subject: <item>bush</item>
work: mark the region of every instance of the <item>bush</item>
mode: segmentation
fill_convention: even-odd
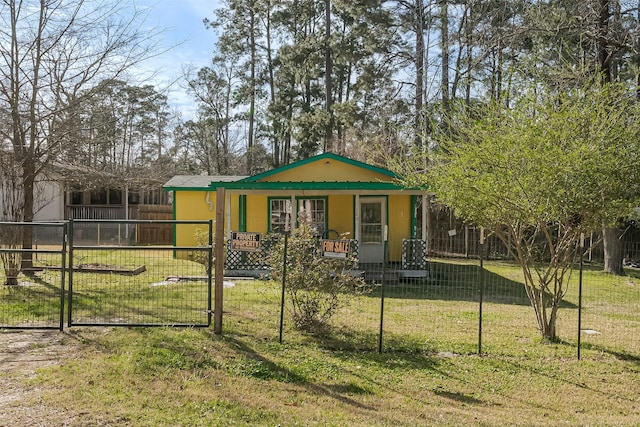
[[[308,331],[316,331],[325,327],[337,310],[348,303],[347,295],[357,295],[365,292],[365,284],[362,278],[353,274],[352,269],[356,264],[356,260],[352,258],[339,260],[322,257],[319,251],[320,240],[315,237],[315,230],[303,221],[301,225],[293,230],[288,240],[286,279],[286,293],[291,303],[291,313],[296,328]],[[268,255],[268,260],[272,273],[272,278],[282,281],[284,254],[284,238],[280,238]]]
[[[194,238],[196,242],[196,246],[206,248],[209,244],[209,230],[202,228],[197,228],[194,232]],[[209,253],[205,250],[198,250],[194,251],[193,258],[194,261],[204,266],[205,270],[209,267]],[[215,243],[215,234],[213,234],[212,238]]]

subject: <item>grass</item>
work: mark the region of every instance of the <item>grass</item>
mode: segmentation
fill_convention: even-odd
[[[267,281],[239,281],[225,290],[223,336],[213,335],[211,328],[70,328],[66,333],[80,344],[78,351],[59,366],[41,369],[29,384],[42,390],[43,404],[71,417],[70,425],[190,426],[265,425],[302,426],[527,425],[640,425],[640,397],[637,393],[640,371],[640,273],[630,269],[627,277],[613,278],[588,267],[583,276],[583,328],[598,332],[591,335],[582,333],[582,360],[576,359],[578,296],[578,274],[574,271],[558,321],[559,341],[542,344],[522,287],[519,269],[506,262],[486,262],[483,276],[476,262],[438,262],[431,265],[432,279],[391,285],[385,291],[383,322],[379,287],[368,295],[350,299],[321,335],[296,332],[286,314],[282,344],[278,343],[281,284]],[[198,276],[203,266],[152,252],[136,251],[131,265],[146,264],[147,271],[135,277],[86,273],[74,275],[78,314],[88,319],[181,319],[201,315],[202,283],[190,282],[150,286],[169,275]],[[485,281],[482,332],[482,355],[478,355],[479,278]],[[0,288],[3,307],[12,299],[18,306],[20,299]],[[378,352],[380,323],[383,327],[382,354]],[[118,254],[111,262],[119,265],[124,254]]]
[[[45,390],[43,401],[48,407],[63,409],[67,414],[81,416],[78,425],[179,425],[202,426],[253,425],[392,426],[439,425],[637,425],[640,421],[640,398],[636,392],[640,374],[639,362],[620,359],[611,354],[593,351],[582,360],[557,357],[558,349],[566,344],[543,345],[531,343],[524,346],[532,350],[518,355],[489,355],[481,357],[471,354],[443,355],[420,352],[389,352],[332,350],[334,337],[314,337],[290,333],[284,344],[249,336],[230,333],[220,337],[212,335],[209,329],[119,328],[100,334],[89,328],[74,330],[69,333],[82,342],[82,352],[59,367],[42,369],[31,384]],[[521,348],[511,348],[512,354]]]

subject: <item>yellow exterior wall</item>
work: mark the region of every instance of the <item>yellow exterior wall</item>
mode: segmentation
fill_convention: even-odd
[[[262,179],[261,182],[324,182],[328,181],[341,182],[359,182],[391,181],[393,179],[387,175],[371,170],[335,160],[323,159],[280,172]]]
[[[215,208],[216,196],[215,192],[211,193],[209,197],[212,203],[212,211],[209,210],[209,205],[205,202],[206,192],[202,191],[176,191],[174,194],[174,211],[176,220],[215,220]],[[177,224],[175,232],[175,242],[177,246],[196,246],[195,232],[196,228],[201,228],[206,231],[206,226],[198,226],[190,224]]]
[[[387,198],[389,251],[389,261],[400,262],[402,254],[402,239],[410,237],[411,216],[410,195],[392,195]],[[177,220],[215,220],[216,212],[216,192],[210,192],[209,198],[210,204],[206,202],[206,191],[176,191],[174,196],[175,216]],[[339,233],[349,232],[346,238],[355,238],[354,223],[354,195],[329,195],[327,205],[328,230],[335,230]],[[268,196],[251,194],[246,196],[246,230],[266,234],[268,230]],[[176,226],[175,240],[177,246],[196,246],[195,229],[199,227],[205,229],[207,227],[185,224]],[[239,195],[231,195],[231,230],[239,230]]]
[[[350,195],[332,195],[328,197],[328,209],[327,213],[328,225],[328,230],[334,230],[341,234],[346,232],[350,233],[344,237],[351,239],[355,238],[354,227],[354,196]]]
[[[246,219],[247,227],[246,231],[255,232],[266,234],[268,230],[268,222],[267,218],[269,209],[268,204],[268,197],[265,195],[247,195],[246,208]],[[239,216],[239,212],[235,211],[238,214]]]
[[[402,257],[402,239],[410,238],[411,216],[411,196],[399,195],[392,195],[388,197],[388,230],[389,260],[393,262],[400,262]]]
[[[175,220],[214,220],[214,230],[215,230],[216,210],[216,192],[196,191],[174,191],[174,198]],[[206,225],[184,224],[176,224],[175,242],[177,246],[193,246],[197,245],[195,234],[195,230],[199,228],[206,230]],[[231,228],[237,231],[239,224],[239,199],[237,195],[230,196],[231,204]],[[207,202],[207,193],[209,193],[209,197]],[[225,227],[227,221],[225,217]]]

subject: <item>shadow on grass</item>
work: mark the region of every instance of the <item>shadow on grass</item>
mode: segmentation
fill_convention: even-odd
[[[303,342],[311,346],[316,346],[335,355],[336,357],[348,359],[356,355],[360,359],[392,369],[424,369],[433,370],[439,363],[439,359],[435,356],[438,352],[435,347],[426,346],[423,341],[385,332],[382,353],[378,352],[379,335],[375,332],[354,330],[343,326],[327,328],[320,333],[304,333]]]
[[[468,395],[462,393],[456,392],[451,392],[438,388],[433,390],[434,394],[438,396],[444,397],[448,399],[462,403],[474,405],[482,405],[486,404],[486,402]]]
[[[185,286],[178,288],[166,286],[152,286],[146,283],[138,284],[136,289],[127,291],[124,285],[117,283],[100,288],[86,284],[74,287],[71,293],[72,314],[71,323],[75,326],[191,326],[204,327],[208,325],[206,288],[191,287]]]
[[[487,358],[489,362],[494,364],[496,371],[502,371],[506,370],[527,372],[532,375],[539,376],[547,378],[549,382],[561,382],[570,385],[579,389],[589,390],[595,394],[604,396],[606,398],[612,397],[611,396],[607,386],[600,390],[597,386],[587,385],[584,381],[572,379],[563,375],[558,375],[558,372],[553,368],[553,364],[546,365],[544,364],[536,364],[530,365],[526,363],[526,359],[517,360],[512,358],[510,359],[495,359]],[[627,401],[633,404],[637,403],[636,399],[617,395],[615,399]],[[638,357],[625,354],[618,358],[622,360],[626,360],[639,361]],[[603,352],[611,354],[615,356],[620,354],[606,349],[602,349]],[[559,341],[564,345],[569,345],[567,342]],[[510,369],[505,367],[510,365]],[[597,385],[597,381],[592,383]]]
[[[350,398],[344,394],[370,394],[370,391],[358,385],[351,382],[344,384],[323,384],[315,383],[310,379],[293,371],[284,365],[276,363],[258,352],[252,347],[242,340],[234,337],[225,336],[224,340],[232,346],[235,351],[241,355],[244,360],[257,362],[261,369],[248,372],[250,377],[267,380],[274,380],[282,382],[297,384],[302,386],[317,394],[324,395],[335,399],[345,404],[362,409],[375,410],[372,406],[366,405]],[[256,366],[256,364],[248,363],[247,366]],[[234,369],[232,366],[230,372],[235,373]]]
[[[429,278],[412,278],[401,281],[389,281],[385,283],[385,298],[418,299],[479,302],[481,289],[483,301],[489,303],[529,306],[530,302],[523,283],[492,272],[473,264],[457,264],[429,261]],[[370,297],[380,297],[381,293],[380,285],[371,287]],[[563,300],[560,308],[578,308],[575,304]]]
[[[2,317],[0,327],[14,328],[21,324],[27,328],[36,327],[50,327],[46,325],[58,325],[60,321],[61,295],[61,283],[53,284],[38,277],[32,276],[23,280],[17,285],[0,285],[0,313]]]
[[[581,342],[581,350],[589,350],[609,354],[621,361],[627,361],[637,363],[640,367],[640,355],[630,353],[622,351],[617,351],[597,344]]]

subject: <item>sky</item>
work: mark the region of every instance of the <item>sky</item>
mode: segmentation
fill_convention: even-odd
[[[136,7],[145,10],[148,14],[143,26],[161,31],[159,44],[169,50],[140,64],[143,75],[151,76],[149,82],[143,82],[154,84],[158,91],[168,87],[169,104],[183,112],[183,119],[193,118],[194,107],[181,82],[184,67],[192,67],[196,70],[209,64],[213,55],[213,47],[216,40],[216,34],[214,30],[205,28],[203,18],[213,19],[214,15],[213,10],[219,7],[218,0],[135,0]]]

